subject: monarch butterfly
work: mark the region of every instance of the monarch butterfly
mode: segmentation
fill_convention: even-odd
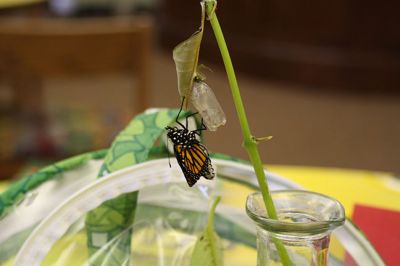
[[[196,113],[191,114],[186,117],[186,126],[178,121],[179,116],[182,110],[182,106],[176,118],[176,122],[182,128],[166,126],[167,136],[173,143],[175,156],[189,186],[192,187],[199,179],[202,176],[207,179],[213,179],[215,175],[206,147],[196,139],[196,135],[200,135],[200,132],[206,129],[202,119],[201,128],[191,131],[188,128],[188,117],[195,115]]]

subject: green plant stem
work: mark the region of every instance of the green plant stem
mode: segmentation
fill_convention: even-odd
[[[269,217],[273,219],[278,219],[277,215],[269,190],[262,162],[258,150],[257,143],[251,133],[244,107],[232,62],[229,53],[218,19],[213,9],[214,2],[210,1],[206,1],[206,8],[209,19],[223,60],[236,109],[242,132],[244,139],[244,146],[251,160],[259,185]],[[274,241],[280,255],[283,264],[286,266],[292,265],[286,250],[280,241]]]
[[[216,208],[219,203],[221,199],[221,196],[217,196],[213,203],[211,208],[209,212],[208,225],[207,227],[211,229],[211,232],[215,231],[214,230],[214,222],[215,212]]]
[[[214,235],[215,235],[214,224],[215,211],[217,206],[221,199],[221,198],[219,195],[215,200],[209,212],[208,223],[207,225],[208,237],[209,235],[211,239],[215,238]],[[211,249],[212,252],[214,252],[214,257],[215,257],[219,256],[215,254],[218,248],[215,242],[216,241],[210,241]]]

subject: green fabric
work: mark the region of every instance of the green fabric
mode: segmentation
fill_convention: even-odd
[[[88,161],[94,159],[100,159],[104,157],[106,153],[106,150],[99,151],[87,153],[69,158],[46,167],[33,174],[23,178],[15,183],[11,184],[7,190],[0,194],[0,217],[7,215],[14,205],[18,204],[24,197],[26,193],[33,189],[37,187],[41,184],[55,177],[56,175],[66,171],[71,170],[82,165]]]
[[[130,255],[131,251],[130,243],[132,232],[131,226],[134,218],[138,195],[138,192],[130,192],[105,202],[95,209],[89,212],[86,217],[86,227],[90,260],[90,265],[105,265],[112,266],[129,265]],[[128,126],[117,136],[107,154],[99,174],[100,178],[107,174],[135,164],[143,162],[147,160],[152,149],[157,148],[156,141],[165,131],[165,127],[174,123],[179,110],[162,109],[156,112],[146,114],[141,114],[134,118]],[[189,114],[184,112],[181,117],[183,117]]]

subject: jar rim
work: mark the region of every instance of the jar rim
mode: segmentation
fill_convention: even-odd
[[[262,197],[261,192],[255,192],[249,195],[246,202],[246,211],[248,216],[260,227],[268,231],[276,233],[305,234],[311,235],[315,234],[319,234],[330,231],[341,225],[345,222],[345,213],[344,208],[340,202],[333,198],[320,193],[303,190],[279,190],[271,192],[271,197],[273,198],[282,194],[291,194],[304,195],[324,200],[331,203],[337,215],[324,220],[301,222],[296,222],[277,220],[264,216],[260,215],[253,210],[251,201],[257,197]],[[278,214],[279,210],[277,210]]]

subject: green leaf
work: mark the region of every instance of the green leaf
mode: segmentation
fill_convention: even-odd
[[[192,89],[193,81],[197,74],[197,69],[200,47],[203,35],[205,15],[205,8],[203,3],[201,3],[202,8],[202,12],[201,25],[199,30],[194,33],[191,37],[177,45],[173,51],[173,57],[176,67],[177,76],[178,80],[178,89],[180,96],[185,97],[186,107],[189,100]]]
[[[191,260],[190,266],[222,266],[223,264],[222,244],[219,238],[214,229],[214,221],[215,209],[221,198],[217,197],[210,211],[207,226],[203,232],[199,237],[195,245]]]

